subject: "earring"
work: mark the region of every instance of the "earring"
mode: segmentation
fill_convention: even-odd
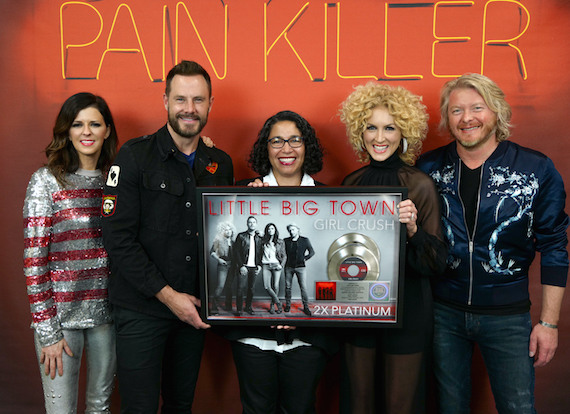
[[[407,151],[408,147],[407,138],[403,137],[401,140],[402,146],[402,154],[405,154]]]

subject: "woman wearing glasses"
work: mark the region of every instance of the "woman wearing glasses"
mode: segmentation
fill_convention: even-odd
[[[313,128],[304,118],[292,111],[282,111],[267,119],[250,154],[248,164],[256,173],[261,174],[258,178],[272,186],[306,186],[323,185],[322,183],[316,182],[310,177],[322,169],[323,150]],[[240,181],[236,185],[246,185],[257,179],[256,178]]]
[[[276,327],[238,327],[228,330],[226,337],[230,340],[237,371],[244,414],[255,413],[273,413],[277,412],[302,414],[315,413],[316,389],[329,356],[336,352],[338,348],[337,342],[322,329],[297,328],[286,326]],[[257,180],[257,185],[262,181],[267,186],[313,186],[322,184],[313,180],[310,175],[319,172],[322,167],[323,150],[313,128],[302,116],[290,111],[282,111],[269,118],[261,130],[250,154],[249,165],[260,177],[241,181],[237,185],[246,185]]]

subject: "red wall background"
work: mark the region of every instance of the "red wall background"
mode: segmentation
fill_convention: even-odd
[[[437,133],[439,90],[445,81],[469,71],[483,73],[496,80],[506,93],[514,112],[512,140],[550,155],[566,182],[570,182],[570,167],[566,161],[570,145],[565,127],[570,107],[570,31],[570,0],[491,0],[426,2],[365,0],[311,1],[303,0],[123,0],[62,1],[50,0],[0,0],[0,143],[0,168],[2,181],[0,271],[0,413],[36,413],[42,410],[43,398],[32,343],[29,312],[22,269],[22,228],[21,210],[26,186],[32,172],[45,162],[43,150],[50,140],[53,123],[63,101],[74,92],[90,91],[105,97],[113,112],[121,142],[159,129],[167,121],[162,101],[165,73],[180,59],[198,60],[212,75],[214,104],[205,133],[233,157],[237,179],[253,176],[244,161],[264,120],[279,110],[291,109],[305,116],[316,129],[328,153],[318,180],[336,186],[347,173],[358,167],[337,114],[340,104],[355,86],[372,79],[403,86],[422,96],[431,116],[430,132],[424,148],[432,149],[448,141]],[[195,407],[197,413],[241,413],[236,375],[227,343],[210,334],[203,362]],[[537,370],[536,396],[539,413],[565,413],[570,405],[570,301],[565,299],[560,326],[560,348],[549,366]],[[473,413],[495,412],[480,358],[475,358]],[[334,413],[337,409],[337,364],[332,363],[319,394],[321,413]],[[538,319],[541,295],[537,265],[530,276],[534,318]]]

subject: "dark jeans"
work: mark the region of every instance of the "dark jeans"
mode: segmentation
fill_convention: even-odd
[[[529,313],[514,315],[485,315],[463,312],[435,302],[434,359],[434,369],[438,387],[439,412],[443,414],[468,413],[471,394],[471,367],[473,348],[476,342],[479,346],[489,377],[497,409],[500,414],[508,413],[515,414],[535,414],[534,401],[534,384],[535,380],[533,364],[533,358],[529,357],[529,342],[532,326]]]
[[[306,267],[285,267],[285,272],[286,304],[290,306],[292,293],[291,292],[293,280],[293,276],[297,275],[297,278],[301,292],[302,303],[306,308],[308,305],[308,295],[306,285]]]
[[[157,414],[161,387],[163,403],[161,413],[191,413],[206,331],[197,329],[177,319],[165,319],[144,314],[115,306],[114,311],[117,351],[117,371],[121,401],[121,413],[136,414]]]
[[[217,264],[217,279],[218,284],[214,293],[213,309],[217,309],[223,291],[226,285],[226,282],[229,270],[231,266],[230,262],[227,264]],[[230,305],[231,303],[231,293],[230,295]]]
[[[278,297],[280,280],[283,269],[281,269],[279,264],[271,263],[273,264],[263,264],[262,270],[263,276],[263,281],[264,287],[267,292],[270,296],[272,300],[272,304],[275,303],[280,305],[280,301]]]
[[[316,390],[323,372],[327,359],[325,352],[320,348],[313,346],[301,346],[282,353],[271,351],[263,351],[254,346],[235,341],[231,341],[233,355],[237,371],[240,388],[240,395],[243,408],[243,414],[272,414],[278,412],[282,414],[310,414],[315,413]]]
[[[226,275],[226,279],[224,285],[223,291],[225,295],[225,303],[226,311],[232,311],[233,302],[233,289],[234,279],[237,272],[239,275],[239,269],[236,269],[231,265]]]
[[[251,308],[253,298],[255,282],[257,274],[256,275],[257,267],[247,267],[247,275],[243,275],[238,271],[238,284],[236,298],[236,307],[238,311],[242,311],[243,301],[243,295],[245,289],[246,291],[246,301],[245,305],[246,309]]]

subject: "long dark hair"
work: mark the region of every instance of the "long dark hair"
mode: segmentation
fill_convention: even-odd
[[[49,145],[46,147],[45,152],[48,159],[46,166],[61,185],[66,186],[65,174],[75,172],[79,167],[79,157],[69,137],[69,132],[72,124],[80,111],[90,107],[96,108],[101,114],[107,127],[110,128],[110,133],[108,138],[104,142],[97,166],[101,171],[106,172],[112,163],[116,155],[117,151],[118,140],[115,126],[112,115],[108,106],[104,99],[91,93],[83,92],[71,96],[64,103],[57,117],[53,130],[53,138]]]
[[[293,121],[304,139],[305,149],[305,159],[302,168],[302,172],[311,175],[321,171],[323,164],[323,160],[324,151],[314,129],[303,117],[296,113],[291,111],[281,111],[267,119],[259,133],[258,138],[252,149],[248,159],[248,164],[251,169],[262,176],[269,174],[271,167],[268,151],[268,139],[273,125],[281,121]]]
[[[273,236],[273,242],[276,243],[276,242],[279,238],[279,233],[276,225],[272,223],[268,223],[265,227],[264,234],[262,238],[262,245],[268,245],[271,240]],[[271,225],[275,228],[275,234],[272,236],[268,235],[268,230]]]

